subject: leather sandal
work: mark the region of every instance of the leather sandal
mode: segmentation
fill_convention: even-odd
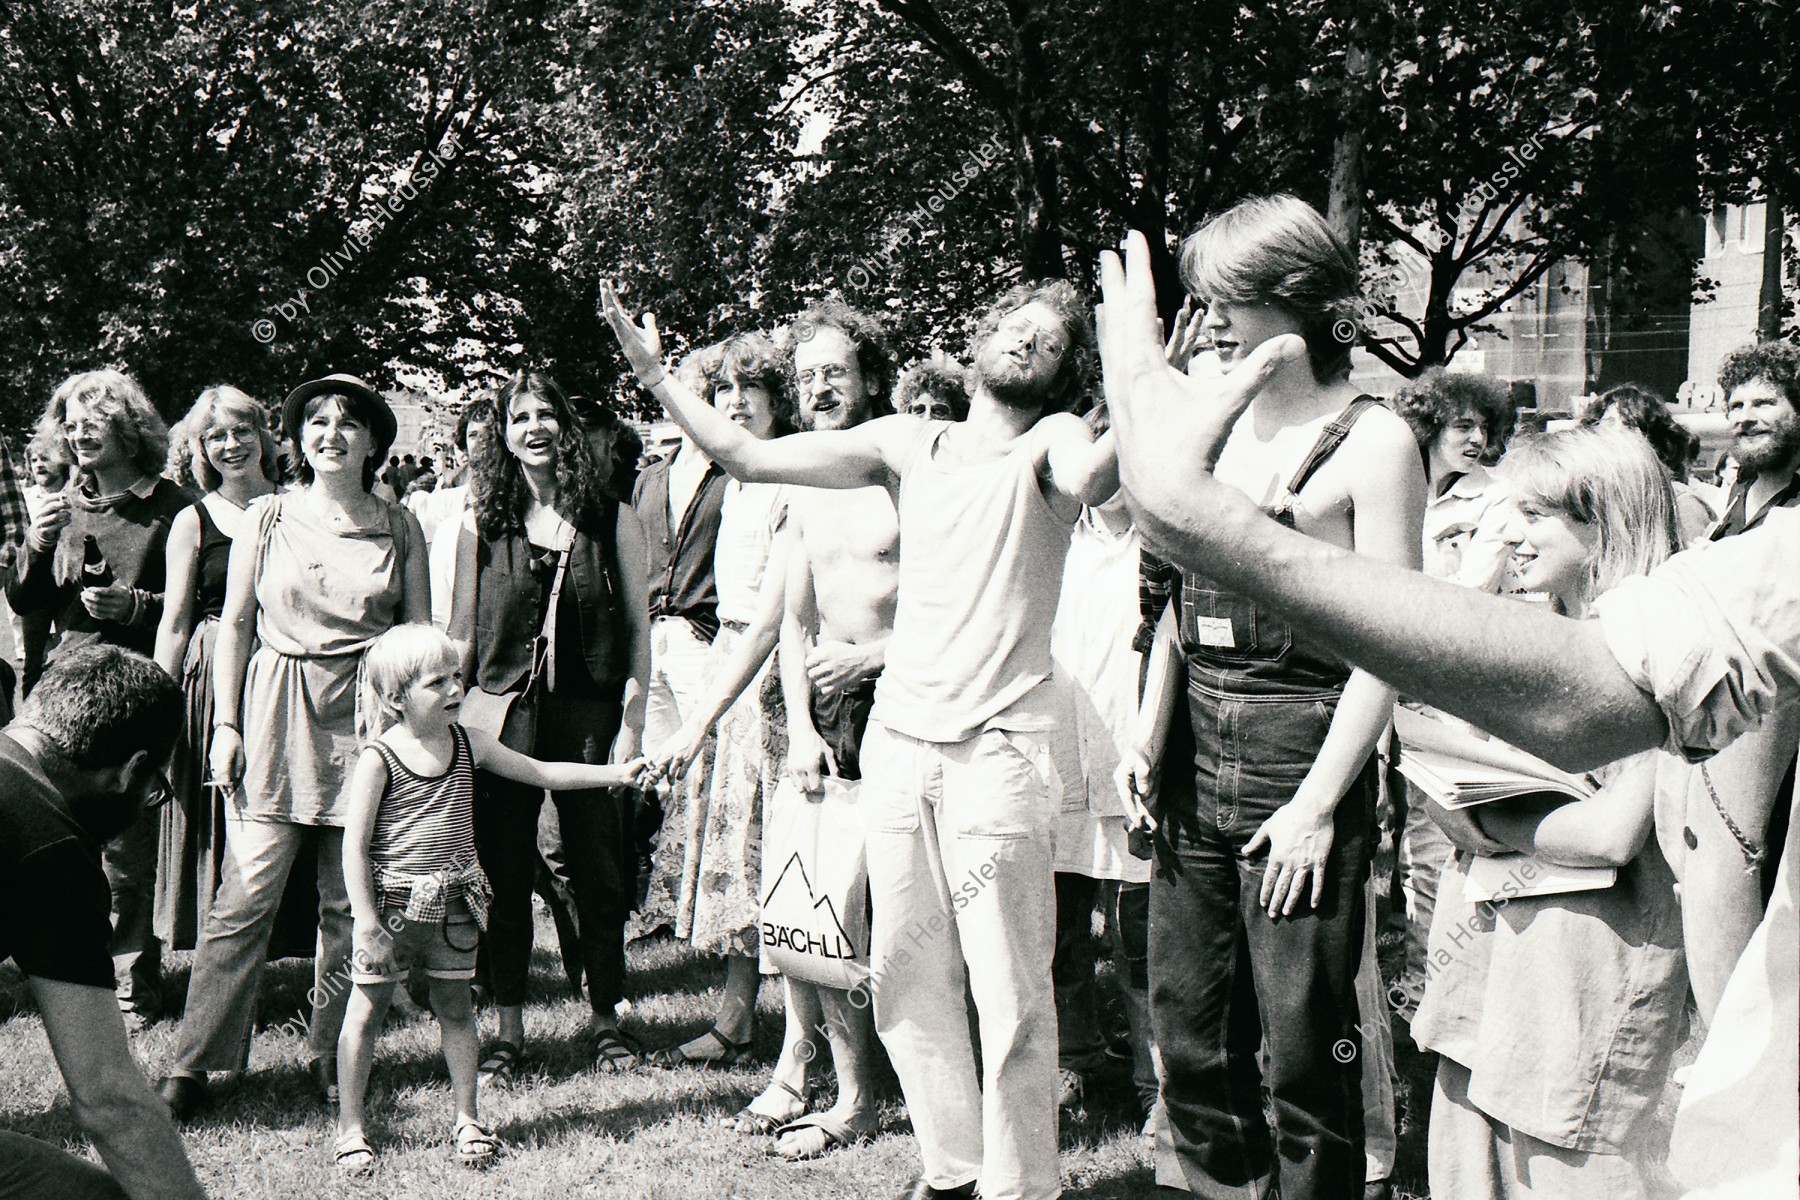
[[[715,1024],[704,1032],[701,1037],[709,1037],[721,1047],[722,1053],[716,1056],[700,1057],[689,1055],[680,1044],[652,1052],[647,1060],[651,1065],[664,1068],[672,1068],[689,1065],[723,1069],[736,1065],[740,1060],[749,1057],[753,1043],[749,1038],[740,1043],[734,1042],[725,1037]]]
[[[484,1167],[492,1163],[499,1153],[500,1143],[488,1129],[474,1121],[466,1120],[457,1123],[453,1138],[455,1158],[464,1166],[475,1168]]]
[[[522,1049],[513,1043],[497,1040],[480,1063],[478,1069],[478,1080],[483,1083],[502,1086],[510,1085],[515,1082],[524,1057]]]
[[[372,1174],[375,1166],[375,1155],[363,1132],[359,1130],[340,1137],[334,1144],[333,1151],[336,1166],[347,1175],[360,1178]]]
[[[805,1095],[782,1080],[771,1080],[770,1086],[735,1115],[723,1119],[721,1124],[725,1127],[750,1136],[771,1136],[778,1130],[805,1115],[810,1106],[811,1088]],[[786,1117],[772,1116],[753,1108],[757,1101],[777,1090],[787,1093],[799,1106],[794,1115]]]

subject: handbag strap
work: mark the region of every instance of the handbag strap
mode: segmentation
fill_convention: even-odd
[[[474,636],[478,580],[477,541],[473,511],[465,510],[459,518],[450,611],[447,632],[457,646],[461,658],[462,675],[469,688],[477,687]]]
[[[530,695],[538,679],[541,664],[546,687],[554,693],[556,684],[556,632],[559,601],[571,557],[575,531],[571,524],[568,538],[559,555],[542,628],[535,643],[531,674],[524,693]]]

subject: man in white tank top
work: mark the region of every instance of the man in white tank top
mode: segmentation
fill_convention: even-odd
[[[1050,836],[1057,786],[1045,739],[1052,725],[1049,640],[1070,532],[1083,503],[1100,503],[1117,491],[1117,470],[1109,435],[1097,440],[1067,408],[1080,396],[1092,339],[1083,302],[1066,282],[1015,287],[984,316],[973,339],[974,387],[968,419],[958,425],[888,416],[850,428],[755,442],[713,412],[665,372],[653,316],[636,325],[607,286],[603,310],[639,379],[707,453],[736,478],[835,488],[885,487],[896,496],[901,544],[895,624],[862,752],[873,913],[872,992],[877,1027],[902,1083],[924,1162],[923,1174],[900,1195],[908,1200],[972,1196],[977,1179],[987,1200],[1047,1200],[1058,1195],[1055,1014],[1051,983],[1054,923]],[[978,1077],[961,998],[966,980],[980,1018],[985,1079]]]

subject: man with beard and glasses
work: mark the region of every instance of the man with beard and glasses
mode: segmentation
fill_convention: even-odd
[[[109,885],[101,867],[100,847],[167,801],[170,790],[158,771],[176,737],[183,713],[179,686],[148,659],[115,646],[95,644],[64,653],[41,677],[17,719],[0,732],[0,961],[10,958],[27,977],[70,1098],[71,1114],[99,1151],[106,1171],[42,1142],[0,1130],[0,1198],[7,1200],[85,1200],[116,1197],[192,1198],[204,1196],[173,1124],[133,1057],[114,994]]]
[[[873,486],[848,491],[790,488],[787,526],[791,539],[786,575],[780,665],[789,733],[788,773],[806,796],[818,797],[827,774],[854,788],[860,779],[860,751],[893,624],[898,572],[898,522],[893,498],[885,487]],[[831,297],[798,316],[793,325],[792,359],[804,429],[848,430],[893,411],[887,401],[894,370],[880,327],[872,318]],[[846,991],[788,978],[786,982],[791,1038],[821,1030],[830,1049],[838,1090],[836,1103],[826,1111],[804,1115],[789,1104],[786,1123],[775,1129],[776,1152],[789,1159],[811,1158],[870,1136],[876,1130],[872,1030],[867,1003],[859,1003]],[[765,1103],[793,1100],[765,1095]]]
[[[665,372],[654,317],[637,326],[607,287],[604,312],[639,379],[713,459],[738,478],[842,489],[884,486],[895,496],[902,545],[894,627],[862,751],[872,905],[871,985],[876,1023],[900,1078],[924,1160],[924,1173],[902,1194],[912,1199],[972,1196],[978,1175],[988,1200],[1041,1200],[1058,1195],[1055,1016],[1050,971],[1055,938],[1049,825],[1058,803],[1046,740],[1055,723],[1049,641],[1071,530],[1083,503],[1100,503],[1117,489],[1110,436],[1097,440],[1069,408],[1082,394],[1092,336],[1081,297],[1064,281],[1014,287],[984,315],[973,338],[975,385],[967,421],[946,423],[894,417],[758,443],[713,413]],[[962,997],[966,980],[980,1019],[985,1079],[978,1078]]]

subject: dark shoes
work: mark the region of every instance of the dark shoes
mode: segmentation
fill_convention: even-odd
[[[174,1120],[179,1124],[184,1124],[191,1120],[204,1103],[208,1094],[208,1087],[205,1079],[187,1076],[174,1075],[163,1079],[157,1089],[159,1096],[168,1108]]]
[[[979,1195],[977,1183],[973,1182],[953,1188],[944,1189],[931,1186],[923,1176],[913,1180],[894,1200],[976,1200]]]

